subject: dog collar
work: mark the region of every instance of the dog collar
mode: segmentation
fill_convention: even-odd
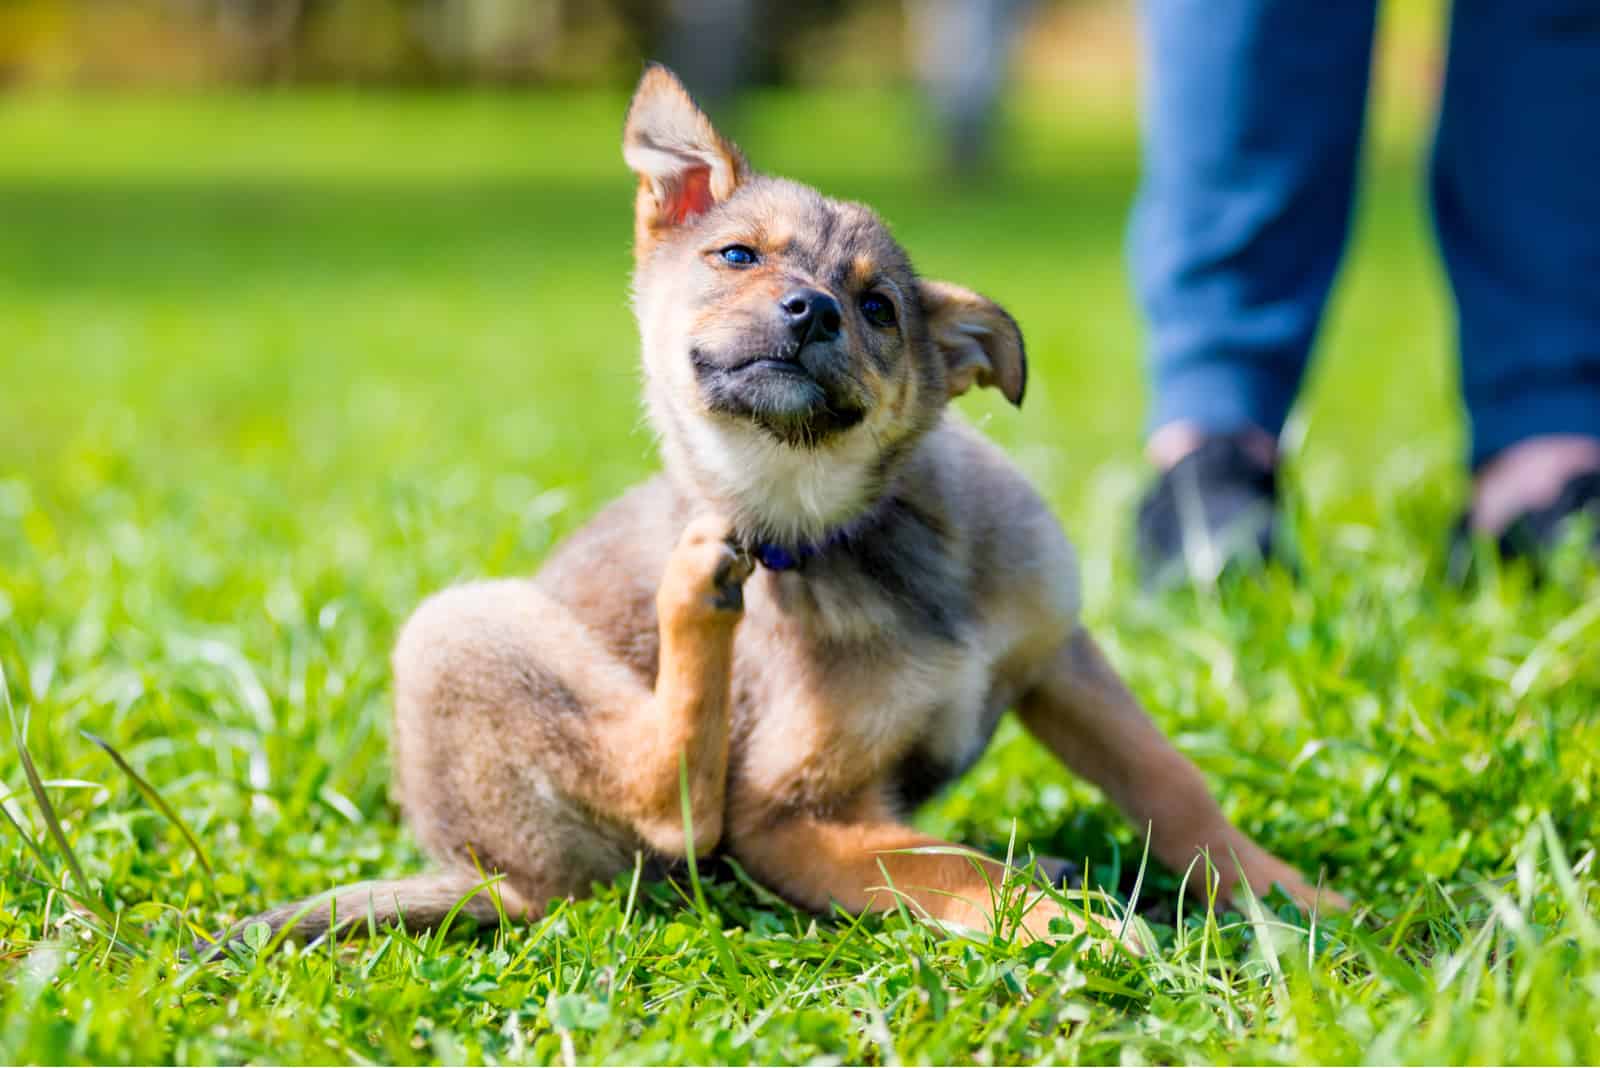
[[[822,552],[847,540],[853,528],[845,527],[833,532],[820,542],[804,543],[794,547],[790,547],[770,542],[760,542],[750,546],[750,553],[763,567],[776,572],[800,569],[806,561]]]
[[[793,550],[771,543],[759,543],[751,547],[752,554],[761,565],[769,570],[776,571],[794,570],[817,551],[814,546],[806,545]]]
[[[866,512],[830,532],[821,541],[804,543],[792,547],[773,542],[757,542],[750,545],[748,551],[764,568],[777,572],[801,569],[807,560],[849,540],[863,529],[881,509],[875,506]]]

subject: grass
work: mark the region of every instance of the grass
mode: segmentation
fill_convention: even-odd
[[[1023,413],[982,398],[964,406],[1033,476],[1083,550],[1089,619],[1157,718],[1202,765],[1243,827],[1362,902],[1360,922],[1312,920],[1280,902],[1251,917],[1176,909],[1178,875],[1144,872],[1159,948],[1139,963],[1064,945],[940,939],[906,919],[802,916],[729,872],[707,872],[700,887],[621,879],[531,925],[456,941],[402,936],[196,967],[175,956],[190,934],[343,880],[418,870],[423,861],[387,800],[387,651],[398,624],[423,595],[464,577],[532,572],[552,544],[655,463],[635,402],[635,336],[626,301],[629,184],[615,146],[622,100],[609,96],[364,96],[333,94],[225,98],[0,97],[0,661],[19,744],[0,747],[6,823],[0,824],[0,1061],[1095,1062],[1597,1062],[1600,934],[1594,863],[1600,760],[1600,573],[1572,557],[1542,586],[1511,570],[1459,592],[1438,581],[1441,548],[1463,491],[1446,301],[1421,213],[1414,120],[1386,127],[1370,157],[1359,229],[1308,396],[1295,421],[1293,509],[1305,559],[1298,582],[1277,571],[1214,595],[1134,596],[1123,527],[1140,479],[1138,334],[1121,263],[1122,222],[1136,167],[1127,102],[1018,101],[1001,178],[970,191],[932,181],[914,107],[896,96],[758,97],[740,123],[754,160],[881,206],[925,271],[973,284],[1007,302],[1027,331],[1035,374]],[[918,817],[924,827],[978,845],[1088,857],[1098,884],[1129,885],[1141,838],[1008,722],[982,764]]]

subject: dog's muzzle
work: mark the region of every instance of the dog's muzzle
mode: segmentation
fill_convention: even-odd
[[[787,345],[770,354],[760,354],[724,364],[696,350],[691,356],[696,377],[709,409],[718,413],[751,420],[789,445],[815,445],[864,421],[870,399],[849,371],[847,355],[835,344],[812,343],[801,346]]]

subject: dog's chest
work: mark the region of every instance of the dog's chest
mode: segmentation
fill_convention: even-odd
[[[752,612],[737,643],[735,659],[735,737],[732,770],[736,783],[782,803],[828,807],[875,785],[886,787],[890,801],[914,806],[976,759],[988,741],[998,714],[992,656],[977,625],[938,620],[936,626],[920,628],[882,619],[882,626],[820,642],[793,623]]]

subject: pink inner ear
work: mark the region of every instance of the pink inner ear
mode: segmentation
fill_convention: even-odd
[[[669,201],[665,206],[664,213],[670,225],[680,225],[695,217],[703,214],[711,208],[713,201],[710,185],[710,170],[707,166],[685,170],[674,185]]]

